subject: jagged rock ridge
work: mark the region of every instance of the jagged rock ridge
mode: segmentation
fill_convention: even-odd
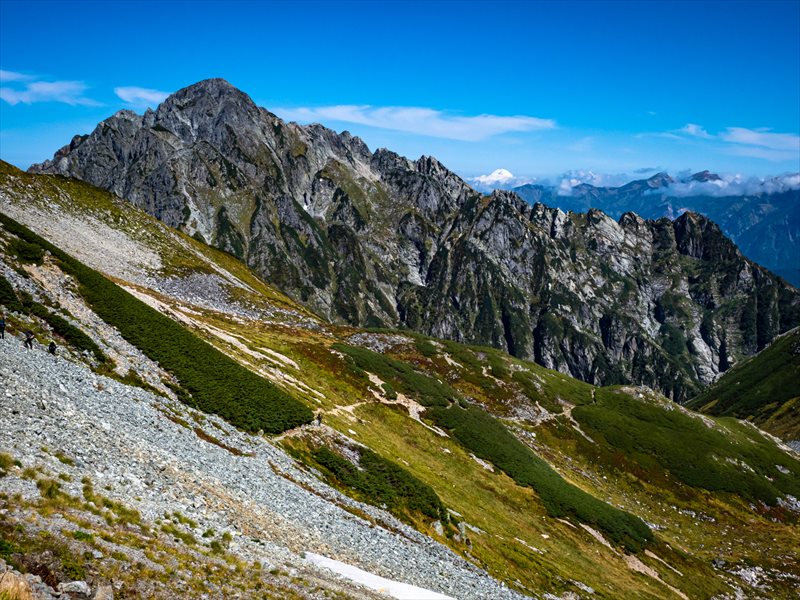
[[[631,213],[615,221],[599,211],[577,214],[526,203],[513,193],[499,192],[484,198],[431,156],[412,161],[382,148],[373,153],[359,138],[316,125],[285,123],[223,80],[212,79],[182,89],[142,116],[123,110],[101,123],[89,136],[79,136],[32,172],[70,175],[114,192],[169,224],[238,256],[269,281],[331,319],[368,326],[404,326],[442,337],[496,346],[593,383],[638,382],[652,387],[683,401],[739,358],[763,347],[780,332],[800,323],[800,297],[795,289],[745,258],[711,221],[689,212],[676,220],[646,221]]]

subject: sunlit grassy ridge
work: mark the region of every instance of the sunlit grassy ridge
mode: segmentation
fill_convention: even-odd
[[[800,435],[800,329],[795,329],[775,339],[772,344],[757,355],[744,360],[725,373],[720,379],[688,404],[692,408],[712,415],[729,416],[751,420],[768,431],[786,439],[798,439]]]
[[[395,389],[410,395],[428,409],[425,413],[435,424],[449,431],[461,444],[481,458],[490,461],[521,485],[531,487],[536,491],[551,517],[570,517],[597,526],[614,541],[633,551],[639,551],[653,537],[648,527],[639,519],[599,500],[563,480],[550,466],[516,438],[497,420],[480,407],[468,404],[449,386],[414,370],[407,364],[366,349],[337,344],[333,348],[352,358],[357,368],[375,373],[392,384]]]
[[[182,319],[192,331],[248,369],[290,377],[308,388],[301,391],[277,377],[280,386],[324,414],[325,425],[364,445],[379,458],[431,489],[453,518],[442,537],[431,526],[432,517],[401,502],[393,508],[382,495],[384,484],[364,481],[334,444],[314,427],[291,431],[280,443],[292,448],[312,467],[325,471],[310,453],[326,448],[350,465],[334,458],[326,474],[336,486],[360,500],[383,505],[521,592],[586,593],[575,582],[593,587],[597,598],[672,598],[669,585],[696,599],[732,591],[732,583],[751,591],[744,582],[711,568],[711,559],[722,557],[731,565],[756,565],[800,575],[795,540],[799,534],[796,516],[782,508],[751,501],[790,489],[785,479],[797,478],[794,463],[753,428],[726,419],[701,422],[697,416],[676,417],[681,409],[657,394],[638,388],[600,389],[489,348],[473,347],[404,332],[358,330],[326,324],[310,316],[314,327],[298,327],[291,321],[242,319],[236,314],[194,305],[136,284],[137,293],[148,294]],[[51,186],[61,197],[55,210],[86,211],[142,240],[146,247],[157,251],[164,263],[156,275],[210,274],[217,263],[252,288],[228,291],[233,302],[261,307],[278,306],[309,315],[252,274],[231,256],[205,247],[106,196],[93,200],[79,189],[71,206],[64,186],[84,184],[24,174],[15,178],[30,186]],[[525,481],[529,470],[538,483],[554,475],[560,488],[599,505],[654,525],[652,541],[636,557],[660,579],[632,570],[624,555],[625,541],[591,519],[547,506],[546,495]],[[711,464],[734,487],[710,490],[674,464],[689,458]],[[770,581],[770,597],[792,597],[792,579],[775,577]],[[412,417],[400,394],[422,405],[421,422]],[[678,447],[698,436],[697,458]],[[594,526],[611,544],[607,547],[579,524]],[[772,460],[792,475],[777,480]],[[639,428],[656,436],[640,439],[628,430]],[[292,362],[266,360],[275,352]],[[615,431],[619,418],[626,420],[621,433]],[[476,423],[461,425],[483,410]],[[380,353],[363,349],[363,345],[382,349]],[[336,481],[335,469],[347,482]]]
[[[118,329],[123,337],[177,378],[184,392],[182,399],[206,412],[218,414],[233,424],[247,431],[255,432],[261,430],[278,433],[311,420],[312,414],[309,409],[282,390],[226,356],[173,321],[134,297],[99,273],[87,267],[15,221],[0,213],[0,222],[6,230],[28,243],[49,251],[59,262],[62,269],[78,281],[81,295],[101,318]]]
[[[760,434],[742,435],[738,442],[730,429],[711,425],[678,409],[669,410],[647,403],[637,401],[628,394],[614,389],[605,388],[597,390],[595,403],[576,407],[572,414],[592,437],[596,436],[635,460],[642,456],[655,461],[687,485],[712,491],[732,492],[745,499],[775,505],[778,498],[788,494],[800,496],[800,462],[766,441]]]

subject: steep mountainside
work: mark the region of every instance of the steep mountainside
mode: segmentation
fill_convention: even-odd
[[[168,227],[109,194],[75,180],[30,175],[7,168],[0,197],[0,298],[11,328],[0,350],[4,400],[11,407],[0,429],[0,559],[54,582],[84,576],[94,587],[112,580],[123,596],[160,597],[267,593],[277,597],[322,597],[337,592],[365,598],[371,595],[313,567],[316,552],[385,576],[461,598],[573,593],[612,598],[710,597],[742,590],[750,596],[789,597],[800,578],[796,548],[800,462],[750,425],[698,416],[641,387],[596,388],[490,348],[465,346],[405,332],[368,331],[327,324],[270,288],[235,260]],[[206,340],[213,349],[271,382],[282,393],[323,415],[323,425],[302,425],[270,438],[241,426],[235,403],[196,406],[204,390],[214,386],[221,359],[199,360],[193,347],[189,365],[207,377],[186,372],[186,334]],[[24,355],[18,332],[30,327],[38,336],[34,351]],[[50,358],[38,344],[55,338],[59,355]],[[1,213],[9,214],[49,240],[38,237]],[[285,412],[273,403],[266,414]]]
[[[688,210],[702,214],[717,223],[747,257],[783,277],[797,287],[800,283],[800,189],[768,191],[756,191],[735,195],[693,193],[676,195],[669,185],[677,182],[665,174],[661,173],[646,180],[637,180],[619,187],[600,187],[584,184],[573,187],[570,195],[560,195],[556,188],[529,184],[515,188],[515,192],[531,203],[541,202],[568,211],[585,212],[592,208],[599,209],[616,219],[628,212],[634,212],[645,218],[656,219],[663,217],[674,218]],[[690,176],[689,181],[704,183],[718,181],[720,176],[704,171]]]
[[[350,324],[403,327],[440,337],[490,345],[596,384],[631,382],[646,384],[678,400],[686,400],[733,362],[764,347],[777,334],[800,323],[800,294],[744,257],[711,221],[690,213],[677,220],[646,221],[627,213],[617,222],[596,210],[582,216],[527,203],[509,192],[483,197],[431,157],[410,161],[384,149],[371,153],[361,140],[314,125],[306,127],[283,122],[222,80],[208,80],[181,90],[142,116],[124,110],[101,123],[91,135],[75,138],[49,161],[31,168],[33,172],[67,174],[111,191],[169,224],[240,257],[262,277],[326,317]]]
[[[174,597],[174,590],[190,595],[291,597],[323,597],[337,592],[365,598],[371,595],[313,567],[316,552],[385,576],[462,599],[576,594],[602,598],[708,598],[714,596],[790,597],[800,578],[796,548],[800,461],[749,424],[697,415],[642,387],[597,388],[488,347],[471,347],[406,332],[363,330],[330,324],[310,314],[254,276],[241,263],[170,228],[112,195],[75,180],[31,175],[7,169],[0,196],[0,296],[10,324],[9,338],[0,347],[0,373],[9,410],[0,429],[0,558],[30,573],[49,573],[48,582],[84,576],[94,586],[113,580],[122,597]],[[269,381],[281,393],[322,415],[324,423],[303,425],[272,436],[253,431],[229,402],[197,403],[206,389],[214,390],[220,358],[199,360],[193,347],[190,366],[208,375],[185,371],[187,334]],[[35,349],[24,355],[18,333],[29,327],[37,334]],[[55,338],[59,355],[50,358],[38,344]],[[285,412],[273,403],[265,414]]]
[[[754,422],[760,427],[800,448],[800,329],[795,329],[775,339],[765,350],[744,361],[725,373],[720,379],[688,404],[693,408],[710,415],[733,416]]]

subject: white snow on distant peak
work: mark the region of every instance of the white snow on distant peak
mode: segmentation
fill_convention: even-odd
[[[515,178],[513,174],[506,169],[500,168],[487,175],[481,175],[472,179],[478,184],[489,185],[501,183],[505,183]]]
[[[310,552],[305,552],[305,559],[317,565],[327,568],[350,580],[393,598],[400,600],[455,600],[448,596],[415,586],[387,579],[373,574],[351,565]]]

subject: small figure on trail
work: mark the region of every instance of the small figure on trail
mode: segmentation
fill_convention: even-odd
[[[24,332],[25,337],[24,346],[26,348],[33,349],[34,333],[29,329]]]
[[[48,352],[53,355],[57,354],[56,353],[56,345],[54,341],[51,341],[48,347]]]
[[[321,426],[322,422],[322,411],[319,411],[316,416],[316,424],[317,426]]]
[[[5,328],[6,328],[5,316],[4,314],[0,314],[0,339],[4,339]]]

